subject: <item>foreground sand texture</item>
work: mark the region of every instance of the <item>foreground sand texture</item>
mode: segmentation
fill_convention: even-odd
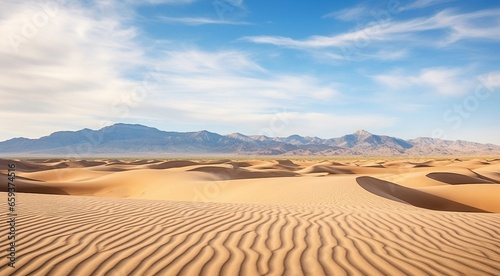
[[[15,270],[6,267],[7,258],[0,259],[0,275],[346,275],[500,275],[500,158],[466,160],[385,160],[297,161],[281,160],[239,161],[221,160],[217,161],[111,160],[79,161],[56,160],[16,161],[20,172],[16,181],[19,190],[17,266]],[[1,160],[1,184],[5,188],[7,160]],[[6,217],[6,194],[2,193],[1,213]],[[1,223],[0,232],[7,233],[8,224]],[[2,253],[8,248],[2,242]]]

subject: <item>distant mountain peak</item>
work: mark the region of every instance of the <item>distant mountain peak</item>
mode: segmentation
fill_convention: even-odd
[[[357,131],[353,134],[363,136],[368,135],[372,135],[371,133],[363,129]]]
[[[198,141],[209,141],[214,142],[218,140],[221,136],[219,134],[210,132],[206,130],[201,130],[203,131],[200,131],[192,133],[192,137]]]
[[[196,135],[213,134],[212,133],[206,130],[203,130],[195,132]]]
[[[316,137],[293,135],[286,137],[269,137],[261,135],[246,136],[240,133],[235,133],[223,136],[206,130],[195,132],[168,132],[142,125],[134,124],[117,124],[97,130],[84,129],[77,131],[61,131],[36,139],[18,138],[0,142],[0,153],[4,154],[8,153],[14,156],[74,156],[138,156],[153,155],[164,156],[168,154],[174,155],[195,154],[230,154],[283,155],[291,156],[306,155],[328,156],[333,155],[356,155],[389,156],[400,155],[413,156],[466,155],[471,156],[486,155],[491,156],[500,154],[500,146],[462,141],[453,141],[422,137],[410,140],[406,140],[383,135],[373,135],[365,130],[359,130],[354,133],[336,138],[323,139]]]

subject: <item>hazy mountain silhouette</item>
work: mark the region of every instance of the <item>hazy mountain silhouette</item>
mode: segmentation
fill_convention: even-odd
[[[408,140],[382,135],[376,135],[363,130],[337,138],[323,139],[316,137],[305,137],[297,135],[292,135],[288,137],[269,137],[261,135],[248,136],[240,133],[222,135],[204,130],[196,132],[169,132],[141,125],[124,124],[120,123],[97,130],[84,129],[77,131],[64,131],[56,132],[38,139],[14,138],[0,143],[0,153],[23,156],[38,155],[55,155],[71,157],[88,156],[113,156],[118,155],[129,156],[215,154],[274,155],[317,155],[321,156],[336,155],[352,155],[381,156],[404,155],[418,156],[427,155],[493,155],[500,154],[500,146],[463,141],[453,141],[422,137]]]

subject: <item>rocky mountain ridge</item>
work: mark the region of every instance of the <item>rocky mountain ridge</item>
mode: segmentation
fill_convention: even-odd
[[[9,155],[30,156],[112,156],[148,156],[233,154],[240,155],[276,155],[299,156],[332,156],[336,155],[347,156],[351,155],[374,156],[401,156],[479,155],[500,155],[500,146],[491,144],[485,144],[463,141],[454,141],[423,137],[407,140],[384,135],[376,135],[364,130],[360,130],[354,133],[335,138],[324,139],[316,137],[293,135],[286,137],[270,137],[259,135],[249,136],[239,133],[222,135],[204,130],[196,132],[171,132],[141,125],[121,124],[117,124],[97,130],[85,129],[77,131],[64,131],[56,132],[38,139],[14,138],[0,143],[0,153]]]

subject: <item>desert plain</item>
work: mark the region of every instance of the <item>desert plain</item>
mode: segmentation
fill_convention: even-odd
[[[485,158],[421,158],[417,159],[381,158],[313,159],[170,160],[126,159],[67,160],[57,159],[19,160],[0,160],[2,190],[1,211],[3,219],[0,228],[3,235],[0,264],[0,275],[500,275],[500,158]],[[16,164],[16,197],[17,207],[16,268],[8,267],[7,250],[7,166],[10,162]]]

